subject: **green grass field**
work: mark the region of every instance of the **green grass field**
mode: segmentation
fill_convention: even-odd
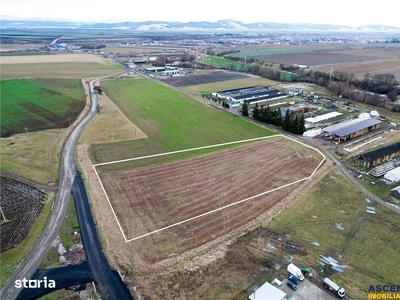
[[[253,124],[235,116],[208,106],[203,103],[148,79],[135,79],[133,80],[111,80],[103,81],[102,84],[108,97],[119,107],[126,116],[149,137],[144,139],[107,144],[95,145],[91,147],[91,153],[96,162],[101,162],[172,151],[217,144],[271,135],[273,134],[270,130]]]
[[[44,79],[42,80],[9,80],[1,81],[1,111],[2,115],[1,122],[1,128],[2,132],[8,131],[13,134],[25,132],[25,127],[30,131],[35,131],[69,126],[69,122],[73,122],[81,112],[85,104],[84,99],[84,91],[80,80],[68,79],[59,80],[55,79]]]
[[[302,242],[302,246],[307,250],[307,256],[295,256],[295,261],[304,266],[309,266],[319,271],[321,267],[316,262],[319,258],[319,254],[337,258],[340,264],[344,264],[350,266],[342,273],[337,273],[327,268],[322,276],[328,276],[347,289],[350,297],[356,299],[365,299],[369,285],[386,284],[400,282],[400,274],[395,266],[400,266],[400,220],[399,215],[376,203],[368,204],[365,200],[365,195],[355,188],[345,176],[336,169],[325,177],[297,202],[278,216],[267,227],[296,238]],[[366,206],[374,206],[377,210],[375,215],[366,212]],[[335,223],[341,223],[345,230],[335,229]],[[320,248],[309,244],[314,241],[319,242]]]
[[[201,60],[200,62],[208,65],[211,65],[217,68],[224,68],[228,65],[229,67],[232,63],[236,68],[236,70],[242,70],[240,69],[244,68],[244,64],[240,62],[238,62],[220,57],[212,56],[207,56],[207,57]],[[248,66],[251,64],[245,64]]]

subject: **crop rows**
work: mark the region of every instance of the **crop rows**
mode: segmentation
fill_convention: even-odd
[[[11,249],[24,239],[43,207],[43,201],[45,200],[46,194],[28,185],[12,179],[1,176],[1,208],[4,215],[1,215],[1,252]]]

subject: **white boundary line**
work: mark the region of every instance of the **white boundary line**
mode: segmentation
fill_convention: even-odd
[[[188,149],[157,154],[133,158],[97,164],[93,165],[94,170],[104,193],[109,204],[112,212],[116,220],[120,230],[126,243],[137,240],[142,238],[188,222],[238,204],[242,203],[278,190],[292,185],[309,179],[313,177],[315,173],[325,161],[327,159],[322,152],[316,148],[310,146],[304,143],[290,137],[279,134],[277,135],[257,138],[225,143],[207,146]],[[311,174],[311,175],[298,180],[264,192],[238,201],[213,210],[204,213],[181,221],[161,228],[145,234],[136,237],[128,240],[116,215],[110,200],[102,182],[96,169],[97,166],[101,166],[142,159],[162,156],[198,150],[240,143],[272,138],[275,137],[283,137],[300,144],[315,151],[320,154],[323,158],[321,161]]]
[[[274,136],[269,136],[250,139],[243,140],[212,145],[200,147],[181,150],[156,154],[151,155],[132,158],[121,160],[107,162],[93,165],[94,167],[125,162],[143,159],[156,157],[174,154],[199,150],[216,147],[220,147],[222,146],[234,144],[247,142],[259,140],[266,139],[278,136],[282,136],[280,135],[272,135]]]

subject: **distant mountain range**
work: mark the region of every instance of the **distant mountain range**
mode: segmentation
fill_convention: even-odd
[[[1,20],[1,29],[36,29],[40,28],[57,29],[70,29],[93,30],[99,29],[108,30],[145,31],[204,31],[239,32],[237,31],[246,32],[266,31],[309,32],[354,32],[393,33],[400,33],[400,27],[376,25],[360,26],[356,27],[345,25],[314,24],[310,23],[282,23],[266,22],[248,23],[226,19],[214,22],[183,22],[157,21],[135,22],[102,23],[86,22],[65,22],[49,21]]]

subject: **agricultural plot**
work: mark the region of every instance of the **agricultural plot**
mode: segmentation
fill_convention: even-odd
[[[383,60],[379,59],[379,60],[357,62],[341,63],[329,65],[330,64],[316,67],[321,71],[329,72],[331,68],[334,70],[347,72],[362,76],[367,73],[370,73],[371,75],[389,73],[394,75],[398,81],[400,78],[400,59],[394,60]]]
[[[210,83],[226,81],[242,79],[248,78],[252,78],[257,77],[250,74],[235,72],[228,72],[222,71],[220,72],[213,72],[208,74],[196,75],[183,76],[175,77],[165,77],[167,78],[159,77],[162,81],[167,83],[172,86],[177,87],[183,87]]]
[[[124,235],[127,241],[134,239],[139,248],[143,247],[140,253],[142,259],[150,263],[156,263],[172,252],[181,253],[201,245],[242,226],[281,202],[290,191],[310,177],[323,161],[323,156],[318,152],[302,145],[279,137],[273,137],[263,140],[186,159],[122,171],[105,171],[102,166],[97,166],[100,178]],[[138,241],[135,239],[150,233],[154,233]],[[156,231],[168,227],[162,231]]]
[[[85,105],[83,88],[80,80],[68,79],[44,79],[40,80],[9,80],[1,81],[1,109],[2,113],[1,124],[2,136],[25,132],[25,128],[31,132],[53,128],[62,128],[67,127],[78,117]]]
[[[94,63],[105,64],[105,62],[102,58],[102,56],[100,56],[89,54],[50,54],[46,55],[24,55],[2,56],[0,62],[1,65],[12,64],[19,64],[42,63],[49,63],[70,62],[78,62],[80,63],[85,62]]]
[[[153,81],[145,79],[133,79],[129,80],[106,80],[101,82],[108,97],[116,104],[123,114],[149,138],[143,139],[97,145],[92,145],[90,151],[95,163],[106,162],[121,159],[148,155],[217,144],[272,135],[272,131],[227,113],[222,112],[206,105],[184,94]],[[117,167],[124,168],[125,164]]]
[[[275,63],[288,65],[297,64],[313,66],[317,66],[331,64],[344,63],[348,63],[361,61],[368,60],[376,60],[379,58],[369,56],[357,55],[349,55],[336,53],[332,53],[323,51],[317,51],[313,52],[297,53],[284,54],[262,55],[257,55],[252,57],[261,61],[271,62]]]
[[[43,202],[46,198],[46,194],[28,185],[6,177],[1,176],[1,207],[0,205],[1,212],[0,216],[1,224],[1,253],[14,247],[25,238],[39,213],[41,212],[43,206]]]

